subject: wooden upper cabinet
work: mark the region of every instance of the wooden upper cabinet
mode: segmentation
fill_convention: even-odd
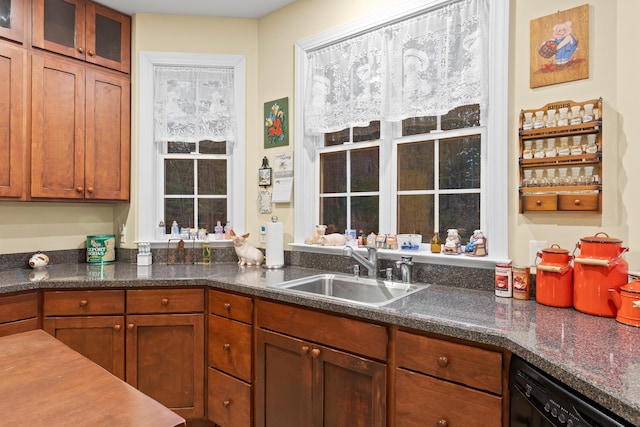
[[[31,197],[88,200],[129,200],[130,152],[129,135],[130,131],[130,82],[128,76],[107,71],[87,70],[83,65],[71,60],[43,53],[32,56],[32,92]]]
[[[130,64],[131,20],[129,16],[92,2],[83,0],[33,0],[33,19],[32,42],[33,46],[120,71],[126,73],[130,73]]]
[[[0,38],[11,40],[16,42],[23,43],[25,36],[24,30],[26,21],[25,5],[27,2],[23,0],[0,0]]]
[[[25,131],[26,115],[26,87],[25,83],[26,77],[26,53],[22,48],[8,44],[0,44],[0,76],[7,76],[0,79],[0,198],[7,199],[24,199],[26,193],[25,170],[27,170],[26,163],[26,135]]]

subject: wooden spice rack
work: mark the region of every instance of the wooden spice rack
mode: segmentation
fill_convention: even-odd
[[[530,211],[602,211],[602,98],[582,102],[566,101],[553,102],[537,109],[522,110],[520,114],[519,139],[519,203],[520,213]],[[568,108],[570,113],[572,107],[579,106],[582,114],[585,104],[593,104],[593,121],[562,126],[543,127],[536,129],[524,129],[526,112],[535,115],[536,111],[543,111],[546,117],[549,110],[556,110],[556,117],[560,108]],[[573,136],[582,136],[580,145],[583,149],[580,154],[537,157],[529,158],[532,154],[524,155],[526,142],[530,141],[532,146],[537,140],[542,140],[546,151],[548,138],[555,138],[555,148],[559,147],[561,139],[567,138],[571,148]],[[571,178],[571,168],[579,168],[583,172],[586,165],[593,168],[592,178],[585,177],[584,171],[576,181]],[[587,135],[595,135],[597,151],[593,153],[586,153]],[[562,180],[557,174],[564,168],[568,178]],[[541,169],[544,176],[539,182],[535,178]],[[549,169],[556,171],[553,179],[548,178]],[[525,179],[526,174],[531,174],[532,179]]]

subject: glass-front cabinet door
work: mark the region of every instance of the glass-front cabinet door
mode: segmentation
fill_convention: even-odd
[[[0,0],[0,38],[4,38],[22,43],[24,40],[25,15],[24,4],[27,3],[23,0]]]
[[[33,45],[37,47],[124,72],[129,74],[130,68],[130,17],[126,15],[92,2],[83,0],[33,0]]]

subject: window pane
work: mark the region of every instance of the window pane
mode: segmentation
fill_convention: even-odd
[[[427,117],[419,117],[409,118],[402,121],[402,135],[404,136],[420,134],[424,133],[428,133],[433,130],[437,129],[437,116],[429,116]]]
[[[12,14],[11,16],[12,11],[11,10],[12,0],[0,0],[0,26],[4,28],[11,28],[11,22]]]
[[[334,232],[343,233],[346,228],[346,197],[327,197],[320,199],[320,219],[321,223],[327,225],[327,228],[324,234],[336,233]]]
[[[476,135],[474,136],[445,140],[441,140],[440,145],[440,155],[439,159],[440,173],[439,181],[441,189],[459,189],[480,188],[480,149],[481,143],[480,136]]]
[[[181,154],[188,154],[195,151],[195,143],[179,142],[167,142],[167,152],[170,154],[180,153]]]
[[[170,195],[194,195],[194,160],[168,159],[165,162],[165,194]]]
[[[478,104],[462,106],[451,111],[442,117],[441,124],[442,130],[460,129],[464,128],[480,126],[480,108]]]
[[[178,199],[165,199],[165,209],[164,207],[165,222],[169,225],[169,229],[173,221],[177,221],[179,227],[187,227],[192,228],[195,226],[194,221],[194,202],[193,198],[187,198],[185,199],[182,198]]]
[[[346,142],[349,142],[349,128],[336,132],[325,134],[325,147],[337,145],[340,145]]]
[[[434,195],[405,195],[403,196],[398,196],[398,218],[397,233],[402,234],[417,233],[423,235],[423,241],[429,241],[432,236],[434,225]]]
[[[447,236],[446,230],[450,228],[458,229],[460,235],[464,243],[468,242],[474,230],[480,228],[480,194],[456,194],[454,195],[442,195],[439,197],[440,209],[440,226],[439,228],[440,236]]]
[[[44,39],[65,46],[75,48],[75,38],[76,30],[75,21],[76,5],[62,0],[45,0],[44,9]]]
[[[201,199],[198,200],[198,222],[200,228],[206,228],[208,232],[212,233],[218,221],[223,225],[227,223],[228,216],[227,211],[227,199]]]
[[[360,197],[351,197],[351,229],[362,229],[367,234],[373,232],[377,234],[379,231],[379,196],[360,196]]]
[[[320,178],[321,176],[320,191],[321,194],[330,193],[341,193],[346,192],[346,152],[341,152],[320,154]]]
[[[365,127],[353,127],[353,142],[357,142],[368,141],[376,140],[380,138],[380,121],[373,121],[369,126]]]
[[[226,154],[226,141],[217,142],[205,140],[199,142],[199,152],[202,154]]]
[[[398,147],[398,191],[419,190],[434,190],[434,143],[430,141],[401,144]]]
[[[198,164],[198,195],[227,195],[227,165],[226,160],[197,160]]]
[[[374,191],[379,191],[379,150],[376,146],[372,148],[353,150],[351,152],[351,191],[355,192]]]

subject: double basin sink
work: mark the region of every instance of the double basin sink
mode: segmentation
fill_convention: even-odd
[[[280,283],[272,287],[290,291],[300,294],[322,297],[329,299],[375,307],[380,307],[403,298],[427,287],[427,284],[412,284],[386,280],[334,274],[320,274]]]

